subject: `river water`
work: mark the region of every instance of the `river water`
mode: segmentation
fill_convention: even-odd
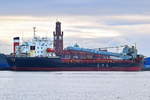
[[[0,100],[150,100],[150,72],[147,71],[143,72],[22,72],[4,71],[0,71]]]

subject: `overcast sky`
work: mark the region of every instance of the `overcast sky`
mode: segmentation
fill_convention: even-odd
[[[64,42],[65,46],[72,45],[76,43],[80,44],[83,47],[88,47],[94,48],[99,47],[112,46],[128,44],[132,44],[136,43],[140,53],[144,54],[146,56],[150,56],[150,46],[148,45],[150,42],[150,1],[148,0],[0,0],[0,43],[1,49],[0,47],[0,52],[4,53],[8,53],[12,52],[12,38],[15,36],[22,36],[24,41],[33,37],[32,27],[37,26],[37,36],[50,36],[52,39],[52,32],[54,31],[55,23],[58,20],[62,22],[62,29],[65,35],[64,38]]]

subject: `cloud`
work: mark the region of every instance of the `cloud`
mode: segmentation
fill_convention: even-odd
[[[70,33],[65,36],[70,37],[74,37],[89,38],[90,39],[91,38],[106,37],[115,37],[121,35],[119,33],[111,30],[107,30],[97,29],[80,29],[80,31],[78,30],[66,30],[67,33]]]
[[[72,16],[67,15],[69,16],[63,16],[59,19],[62,23],[62,29],[64,32],[64,39],[65,47],[69,45],[74,45],[72,44],[77,42],[78,43],[82,45],[80,46],[92,48],[99,47],[112,46],[110,45],[116,46],[118,43],[118,45],[125,44],[125,43],[132,44],[136,42],[141,53],[145,54],[146,55],[150,55],[148,49],[149,51],[150,47],[144,45],[144,41],[147,42],[150,40],[146,37],[150,37],[150,29],[149,31],[150,24],[147,22],[150,22],[150,16],[146,15],[129,15],[99,16],[78,16],[70,15]],[[8,47],[12,48],[12,38],[15,36],[19,36],[24,37],[24,40],[27,40],[33,37],[33,31],[32,27],[36,26],[37,28],[37,36],[48,36],[52,38],[52,34],[55,28],[55,24],[57,17],[58,16],[36,16],[38,17],[32,16],[0,16],[0,40],[4,41],[8,41],[9,46],[7,44],[7,49]],[[10,50],[9,48],[7,52],[11,53],[11,49]],[[5,42],[1,44],[5,46]],[[144,49],[147,48],[147,50]],[[1,51],[4,52],[6,51]]]

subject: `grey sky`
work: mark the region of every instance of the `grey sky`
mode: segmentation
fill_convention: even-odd
[[[62,14],[73,15],[103,15],[126,14],[149,14],[150,8],[150,1],[148,0],[0,0],[0,15],[34,15],[39,16],[55,14],[56,15]]]
[[[9,49],[11,44],[11,38],[17,35],[16,32],[23,32],[26,34],[23,36],[32,36],[32,34],[28,31],[32,32],[32,27],[36,25],[37,27],[39,26],[42,32],[46,32],[50,29],[51,34],[54,29],[56,18],[61,19],[63,28],[65,35],[65,44],[68,45],[71,43],[79,42],[83,46],[91,47],[94,43],[96,48],[96,46],[107,46],[106,41],[116,38],[114,36],[119,39],[124,40],[129,39],[132,43],[135,42],[137,43],[139,51],[145,55],[150,56],[149,52],[150,48],[144,43],[150,42],[149,38],[150,36],[150,1],[148,0],[0,0],[0,42],[5,41],[10,42],[9,44],[5,44]],[[0,51],[5,52],[4,49]],[[2,45],[5,43],[0,43]],[[30,17],[23,17],[28,16]]]

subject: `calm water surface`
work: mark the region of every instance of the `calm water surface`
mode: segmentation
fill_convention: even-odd
[[[150,72],[97,72],[18,72],[4,71],[0,71],[0,100],[150,100]]]

